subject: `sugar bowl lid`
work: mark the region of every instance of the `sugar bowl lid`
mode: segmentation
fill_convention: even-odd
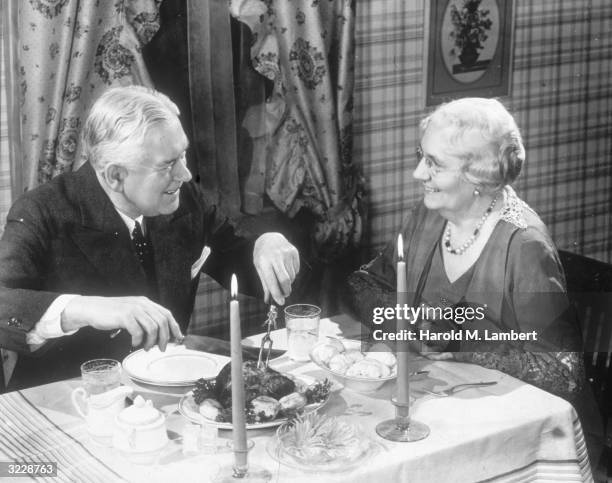
[[[150,400],[145,400],[139,394],[134,400],[134,404],[126,408],[118,415],[118,421],[131,426],[145,426],[156,422],[163,418],[162,414],[155,408]]]

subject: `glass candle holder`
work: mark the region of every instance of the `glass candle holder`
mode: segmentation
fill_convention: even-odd
[[[269,482],[272,478],[272,474],[266,469],[258,465],[248,464],[248,453],[254,446],[254,441],[247,439],[247,446],[246,450],[234,450],[233,441],[228,441],[227,446],[234,454],[234,463],[230,465],[225,465],[221,467],[216,475],[211,480],[212,483],[264,483]],[[247,453],[247,457],[243,458],[241,454],[237,454],[243,451]]]
[[[400,403],[394,397],[390,400],[395,407],[396,415],[394,419],[386,420],[380,423],[376,427],[376,431],[379,436],[390,441],[399,442],[409,442],[422,440],[429,435],[430,431],[428,426],[420,422],[412,420],[409,415],[409,403]]]

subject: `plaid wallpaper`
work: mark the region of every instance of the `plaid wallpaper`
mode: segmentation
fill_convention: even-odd
[[[225,289],[214,280],[202,273],[199,286],[194,310],[189,328],[189,333],[219,337],[229,340],[229,291]],[[260,300],[240,294],[239,298],[243,337],[261,332],[262,326],[266,319],[268,307]],[[282,323],[284,319],[282,315],[277,320]]]
[[[612,261],[612,162],[611,155],[612,3],[608,0],[516,0],[516,21],[511,95],[503,101],[515,115],[524,136],[528,156],[523,172],[515,184],[517,191],[540,215],[548,226],[558,246],[607,261]],[[411,177],[416,161],[414,152],[418,137],[418,122],[424,115],[424,1],[384,0],[357,1],[357,47],[354,157],[362,166],[369,187],[370,224],[366,244],[373,251],[381,247],[399,226],[404,212],[420,198],[420,189]]]

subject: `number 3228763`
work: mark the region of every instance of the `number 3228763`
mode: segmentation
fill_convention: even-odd
[[[0,462],[0,477],[17,477],[22,476],[26,477],[45,476],[57,476],[57,462]]]

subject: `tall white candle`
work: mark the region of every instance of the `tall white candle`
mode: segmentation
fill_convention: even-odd
[[[404,305],[408,303],[406,271],[406,265],[404,259],[403,238],[399,233],[397,243],[398,254],[397,269],[397,303],[401,308],[399,315],[396,321],[396,329],[399,334],[403,334],[405,330],[409,330],[410,325],[408,321],[401,317]],[[409,391],[408,344],[404,341],[397,341],[396,345],[398,364],[398,371],[396,384],[397,386],[397,401],[401,404],[409,404]]]
[[[236,466],[244,468],[247,464],[247,445],[245,411],[245,398],[242,365],[241,329],[239,303],[237,299],[238,289],[236,277],[234,273],[231,278],[230,295],[231,295],[230,306],[230,329],[231,351],[231,374],[232,396],[232,412],[233,442]]]

